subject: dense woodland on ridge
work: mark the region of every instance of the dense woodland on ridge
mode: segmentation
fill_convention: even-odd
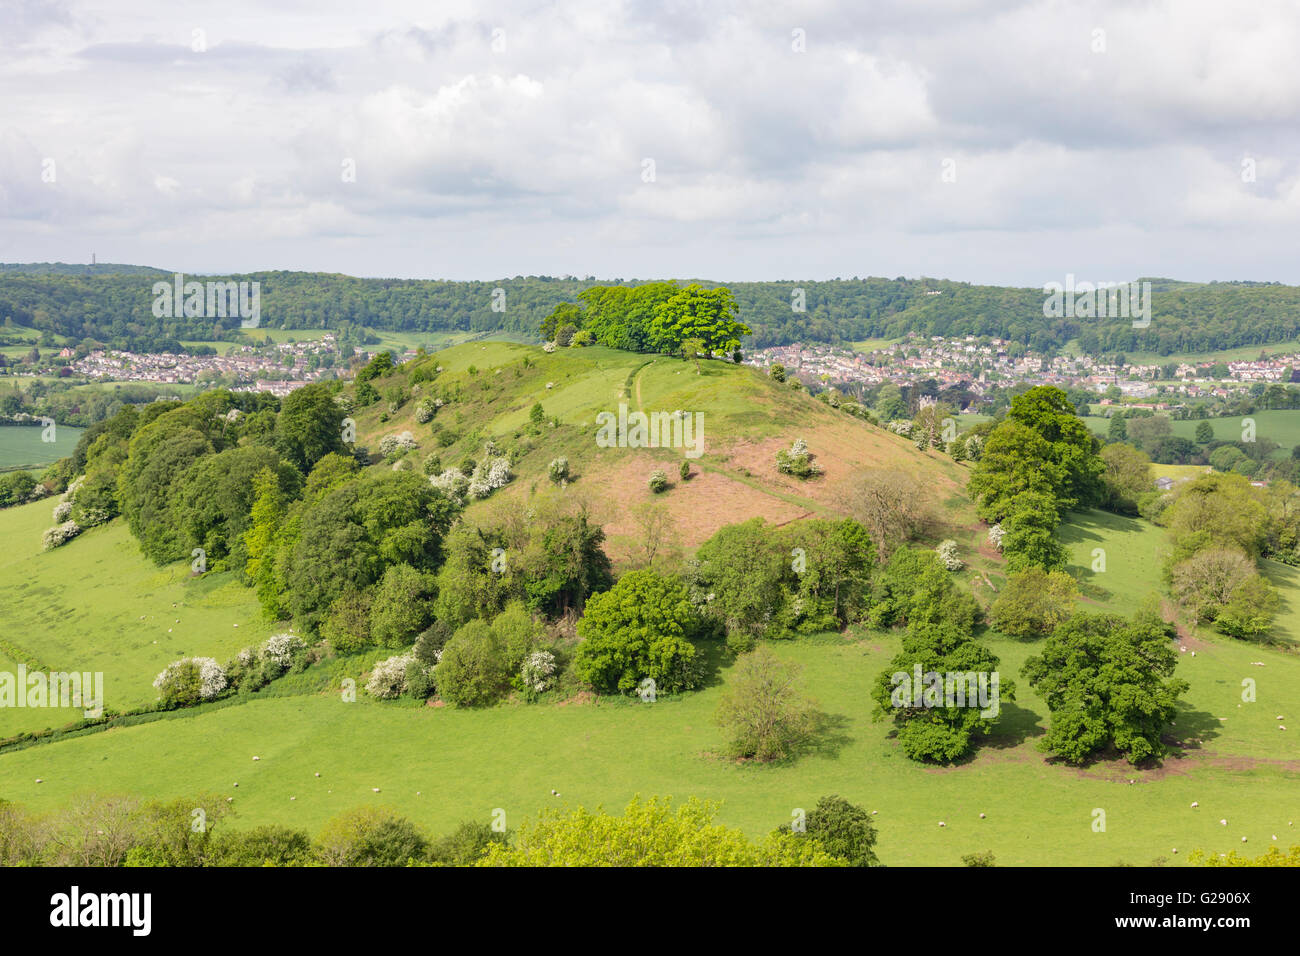
[[[980,286],[940,279],[854,278],[825,281],[727,282],[752,333],[741,344],[750,349],[799,342],[844,343],[906,334],[995,336],[1050,355],[1073,339],[1088,354],[1150,352],[1166,355],[1290,341],[1300,336],[1300,288],[1278,284],[1239,282],[1200,284],[1152,279],[1152,324],[1136,330],[1128,318],[1045,319],[1042,289]],[[489,281],[404,280],[354,277],[336,274],[276,271],[230,276],[189,276],[199,280],[259,281],[263,326],[277,328],[340,328],[354,326],[401,332],[502,331],[531,337],[556,305],[576,302],[583,291],[595,285],[644,285],[642,280],[518,276]],[[162,351],[181,340],[225,340],[238,336],[237,319],[154,318],[152,282],[168,280],[173,273],[136,266],[39,264],[0,264],[0,322],[140,351]],[[802,290],[803,312],[793,309],[795,290]],[[720,283],[699,279],[706,288]],[[492,293],[504,289],[504,302]]]

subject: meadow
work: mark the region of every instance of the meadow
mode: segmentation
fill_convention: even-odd
[[[71,454],[75,448],[83,429],[70,426],[56,425],[53,443],[42,440],[44,429],[39,426],[7,425],[0,424],[0,471],[40,468]]]
[[[1249,416],[1240,416],[1207,419],[1217,441],[1242,442],[1247,432],[1246,418],[1253,420],[1256,439],[1268,439],[1280,445],[1274,456],[1282,458],[1289,456],[1296,445],[1300,445],[1300,409],[1261,410]],[[1194,440],[1199,420],[1172,420],[1171,425],[1173,436]],[[1110,424],[1110,419],[1096,414],[1083,419],[1094,433],[1103,437],[1107,434]]]
[[[1076,769],[1050,761],[1035,747],[1047,728],[1048,709],[1017,673],[1036,644],[986,632],[1004,678],[1016,681],[1015,701],[1004,698],[997,730],[972,759],[944,769],[918,765],[901,755],[887,720],[875,720],[869,688],[900,647],[897,635],[863,629],[770,643],[776,653],[800,664],[805,689],[826,716],[822,735],[799,756],[769,766],[729,759],[713,716],[732,667],[714,644],[703,645],[712,670],[702,690],[653,702],[583,696],[527,704],[514,700],[483,710],[344,697],[340,682],[363,677],[378,653],[328,661],[250,694],[51,742],[0,749],[0,798],[48,810],[90,791],[167,798],[209,792],[231,799],[234,827],[279,823],[315,832],[334,815],[364,804],[389,805],[436,835],[504,808],[510,827],[548,806],[622,807],[635,794],[720,800],[720,820],[758,837],[832,792],[874,811],[880,859],[889,865],[960,865],[961,855],[992,850],[999,865],[1093,865],[1177,863],[1196,847],[1216,852],[1300,843],[1300,767],[1289,723],[1300,700],[1300,658],[1292,642],[1263,647],[1185,628],[1177,672],[1191,683],[1175,727],[1174,752],[1159,766],[1141,769],[1107,760]],[[465,395],[424,426],[414,422],[411,401],[390,416],[377,405],[357,413],[359,440],[373,448],[383,435],[410,428],[428,454],[434,425],[464,434],[440,453],[451,462],[489,434],[510,443],[537,400],[560,423],[518,462],[520,478],[497,494],[507,508],[523,503],[554,454],[570,454],[576,476],[568,491],[603,503],[610,555],[622,567],[623,512],[645,499],[648,470],[682,460],[679,449],[643,449],[641,455],[613,455],[593,445],[594,415],[623,403],[647,410],[700,409],[708,437],[694,477],[658,497],[681,530],[685,555],[720,525],[759,514],[776,522],[839,513],[839,493],[862,468],[888,467],[912,476],[969,563],[957,576],[987,606],[1006,576],[962,490],[969,468],[772,383],[754,369],[717,362],[696,376],[692,363],[594,348],[545,353],[505,341],[474,341],[439,352],[440,383],[460,382]],[[228,657],[279,629],[261,618],[256,599],[229,571],[192,578],[187,561],[159,568],[144,559],[120,518],[48,553],[39,548],[53,501],[0,511],[0,619],[6,622],[0,670],[28,664],[105,672],[109,709],[141,708],[155,699],[152,679],[169,661],[184,655]],[[1159,591],[1165,532],[1146,522],[1089,510],[1071,515],[1060,532],[1083,590],[1079,610],[1130,614]],[[798,436],[807,439],[827,473],[804,484],[775,473],[771,456]],[[1292,635],[1300,625],[1300,571],[1270,564],[1265,569],[1284,597],[1278,630]],[[67,722],[75,713],[0,709],[0,737]],[[1242,681],[1257,681],[1257,703],[1242,702]],[[1105,832],[1092,829],[1097,809],[1106,812]]]
[[[1158,768],[1139,770],[1109,761],[1078,769],[1048,762],[1034,747],[1046,728],[1047,709],[1022,679],[1013,702],[1004,700],[996,735],[971,760],[951,768],[923,768],[900,755],[886,721],[874,721],[867,688],[898,647],[896,636],[868,631],[774,643],[776,652],[801,664],[805,686],[827,716],[827,732],[799,758],[766,767],[718,756],[724,740],[711,719],[730,667],[720,661],[704,690],[651,704],[605,699],[508,703],[486,710],[343,699],[338,674],[331,689],[253,696],[173,714],[156,721],[0,753],[0,797],[40,808],[57,806],[88,790],[168,797],[207,792],[233,797],[234,826],[275,822],[315,831],[331,817],[358,804],[391,806],[436,833],[503,808],[510,826],[550,805],[621,806],[635,794],[694,795],[722,802],[720,819],[758,836],[829,792],[876,810],[881,860],[892,865],[957,865],[962,854],[991,850],[1000,864],[1147,864],[1160,857],[1174,863],[1195,846],[1217,851],[1298,840],[1291,823],[1300,815],[1300,773],[1289,731],[1279,731],[1275,713],[1288,718],[1300,702],[1300,657],[1202,634],[1180,658],[1179,671],[1192,685],[1176,725],[1184,745]],[[255,603],[228,582],[189,578],[186,565],[154,570],[139,559],[117,521],[51,554],[34,554],[30,543],[0,564],[6,617],[25,650],[56,666],[110,666],[111,703],[142,702],[151,696],[150,680],[165,661],[182,653],[227,655],[257,633]],[[1082,607],[1130,612],[1154,589],[1162,531],[1138,521],[1090,512],[1074,516],[1065,530],[1075,570],[1089,587]],[[6,540],[28,543],[44,521],[28,506],[0,514]],[[1013,676],[1035,645],[989,633],[1003,675]],[[85,590],[104,559],[114,561],[116,589]],[[1291,615],[1300,607],[1300,581],[1283,576]],[[1240,703],[1241,681],[1248,676],[1258,681],[1258,703]],[[1106,571],[1091,572],[1096,546],[1107,550]],[[1096,808],[1106,811],[1106,832],[1091,829]],[[11,589],[30,577],[29,589],[11,600]],[[164,623],[178,632],[153,645]]]

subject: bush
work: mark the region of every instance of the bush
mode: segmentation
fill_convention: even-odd
[[[160,691],[160,699],[165,706],[174,707],[189,706],[200,702],[214,699],[227,687],[228,681],[224,670],[213,658],[183,658],[173,662],[154,679],[153,686]]]
[[[404,455],[408,452],[417,448],[418,446],[411,432],[407,431],[396,435],[385,436],[380,442],[379,449],[384,458],[391,462]]]
[[[649,475],[648,484],[650,491],[657,494],[667,490],[669,486],[667,475],[663,470],[656,470]]]
[[[939,544],[935,550],[944,566],[949,571],[959,571],[965,566],[963,561],[958,556],[958,546],[956,541],[952,539],[946,539]]]
[[[448,866],[466,866],[475,864],[493,844],[507,844],[507,833],[494,831],[490,824],[474,821],[468,821],[462,823],[450,834],[434,842],[429,850],[428,857],[432,862]]]
[[[357,651],[371,643],[370,620],[371,599],[368,593],[349,589],[332,602],[326,617],[321,626],[322,635],[338,653],[347,653]]]
[[[474,619],[461,626],[443,648],[440,660],[435,669],[435,679],[441,698],[451,703],[468,707],[489,705],[501,697],[509,686],[511,674],[504,642],[486,621]]]
[[[808,451],[806,443],[803,439],[798,439],[792,445],[790,449],[778,451],[776,458],[776,463],[778,472],[796,477],[805,480],[822,473],[822,469],[814,463],[814,455]]]
[[[520,675],[525,694],[530,697],[542,694],[552,686],[557,668],[555,655],[546,649],[529,654],[522,664]]]
[[[679,468],[679,475],[682,480],[685,481],[689,479],[691,475],[691,470],[689,460],[683,460]]]
[[[772,379],[778,383],[783,383],[787,381],[786,369],[782,364],[774,363],[771,367],[769,373]]]
[[[424,861],[429,845],[427,840],[414,824],[385,808],[366,807],[353,810],[331,820],[322,831],[318,843],[321,861],[330,866],[403,866],[412,861]]]
[[[1039,568],[1032,568],[1011,575],[990,609],[991,623],[996,629],[1009,636],[1021,638],[1040,637],[1049,634],[1071,617],[1078,592],[1074,579],[1065,572],[1047,572]]]
[[[793,662],[779,660],[767,647],[761,647],[740,657],[730,676],[716,713],[716,721],[729,736],[729,751],[736,757],[752,757],[760,761],[768,761],[788,756],[806,740],[815,726],[816,712],[814,704],[802,696],[797,683],[800,667]]]
[[[471,497],[477,499],[486,499],[496,490],[506,485],[513,479],[508,458],[504,456],[496,457],[488,456],[476,466],[468,485],[468,492]]]
[[[551,461],[548,467],[548,476],[551,481],[557,483],[567,480],[570,474],[570,466],[567,457],[560,457]]]
[[[806,814],[803,831],[797,837],[815,840],[825,851],[855,867],[879,866],[879,862],[874,852],[877,835],[869,814],[865,809],[835,795],[820,798],[814,809]],[[795,833],[789,823],[779,828],[779,832]]]
[[[288,669],[294,662],[295,657],[302,651],[306,649],[306,643],[294,634],[285,632],[273,635],[263,644],[259,656],[261,660],[270,664],[282,671]]]
[[[414,654],[408,653],[387,658],[375,664],[370,677],[365,686],[367,692],[378,699],[395,699],[407,691],[407,668],[414,660]]]
[[[394,564],[387,568],[374,593],[371,605],[370,620],[371,639],[382,646],[398,647],[413,643],[415,639],[428,625],[432,618],[433,584],[432,578],[408,564]]]
[[[432,398],[424,398],[416,406],[414,416],[417,423],[421,424],[425,424],[431,421],[436,414],[437,406]]]
[[[43,536],[43,543],[44,549],[49,550],[61,546],[76,537],[82,532],[82,528],[74,521],[68,520],[61,524],[46,530]]]

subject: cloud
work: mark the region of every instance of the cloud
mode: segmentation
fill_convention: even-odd
[[[1063,272],[1300,280],[1290,249],[1300,220],[1300,9],[1285,0],[1267,0],[1242,8],[1201,0],[1058,3],[1053,0],[885,0],[867,5],[815,0],[800,5],[734,0],[542,4],[457,0],[434,9],[423,3],[290,0],[273,8],[238,0],[203,14],[149,0],[49,3],[16,0],[1,7],[0,238],[12,259],[63,258],[83,252],[87,234],[151,263],[193,257],[187,268],[329,268],[365,274],[492,276],[557,270],[578,274],[761,277],[920,273],[1033,284]],[[58,164],[57,188],[40,180],[43,160]]]

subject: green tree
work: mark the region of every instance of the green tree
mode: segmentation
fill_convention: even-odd
[[[487,706],[497,701],[508,689],[511,676],[505,642],[487,621],[474,619],[461,626],[443,648],[441,659],[435,669],[435,680],[442,700],[467,707]]]
[[[1177,715],[1177,700],[1188,688],[1187,682],[1173,677],[1178,655],[1171,645],[1175,630],[1148,609],[1129,620],[1113,615],[1079,614],[1056,629],[1043,645],[1042,654],[1027,659],[1022,672],[1050,709],[1050,727],[1039,748],[1076,765],[1113,748],[1134,764],[1166,754],[1161,736]]]
[[[536,820],[526,821],[511,843],[492,843],[477,865],[523,867],[564,866],[620,867],[843,866],[845,862],[829,854],[817,840],[777,832],[754,845],[739,831],[716,823],[718,805],[693,798],[674,809],[670,800],[653,797],[645,801],[635,797],[622,814],[614,815],[601,810],[543,811]]]
[[[345,452],[342,436],[343,411],[332,399],[328,386],[323,383],[316,383],[294,390],[284,399],[276,427],[275,442],[277,450],[305,476],[318,461],[331,452]]]
[[[991,624],[1006,635],[1023,638],[1039,637],[1050,633],[1071,615],[1078,593],[1077,585],[1071,576],[1061,571],[1048,572],[1037,566],[1011,575],[989,611]]]
[[[716,721],[728,736],[728,749],[734,756],[755,759],[764,762],[791,756],[815,733],[818,716],[815,703],[804,696],[799,679],[801,669],[796,662],[779,660],[765,645],[740,656],[730,675],[715,715]]]
[[[1209,421],[1202,420],[1197,425],[1195,432],[1195,439],[1198,444],[1207,444],[1214,440],[1214,433],[1213,428]]]
[[[877,839],[877,833],[866,810],[835,794],[820,798],[814,808],[806,814],[802,836],[817,842],[830,854],[845,861],[849,866],[862,867],[879,866],[879,861],[874,850]],[[779,828],[779,832],[797,832],[790,823]]]
[[[410,644],[432,621],[433,583],[430,575],[402,562],[388,566],[373,595],[370,614],[370,634],[375,642],[388,647],[400,647]]]
[[[602,693],[634,693],[646,678],[653,679],[656,693],[670,693],[695,687],[699,679],[695,666],[696,650],[690,640],[699,629],[699,617],[683,585],[676,578],[666,577],[650,569],[627,572],[609,591],[591,596],[577,629],[582,640],[575,657],[575,670],[579,677]]]

